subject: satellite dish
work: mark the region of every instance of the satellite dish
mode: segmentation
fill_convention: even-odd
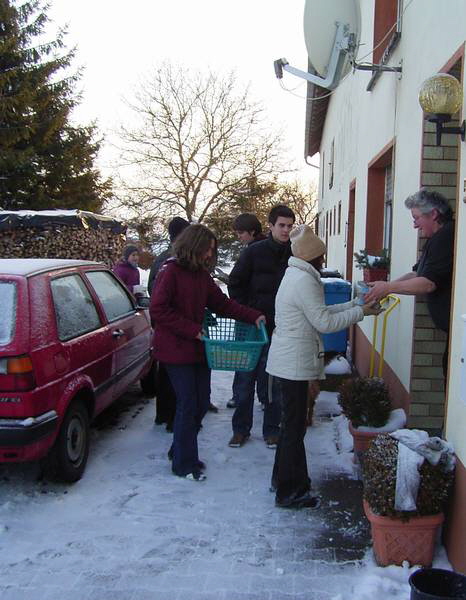
[[[332,90],[336,88],[344,72],[348,71],[350,60],[354,60],[359,39],[360,25],[360,17],[358,0],[306,0],[304,16],[304,35],[310,62],[315,70],[320,76],[299,70],[289,65],[286,59],[279,59],[274,62],[275,71],[277,78],[282,78],[285,70],[318,86]]]
[[[274,61],[275,75],[281,80],[284,70],[315,85],[331,90],[337,87],[341,79],[351,68],[376,72],[388,71],[402,73],[402,67],[384,65],[360,64],[356,63],[356,54],[358,49],[360,34],[360,15],[359,0],[306,0],[304,15],[304,34],[309,60],[313,68],[313,73],[303,71],[290,66],[285,57]]]
[[[325,79],[329,74],[329,68],[337,36],[338,24],[344,27],[344,35],[352,36],[344,64],[340,65],[341,69],[338,79],[349,71],[350,65],[347,54],[357,49],[360,35],[360,9],[358,0],[306,0],[305,4],[303,26],[304,24],[304,37],[309,59],[316,72]],[[337,80],[335,87],[339,84]]]

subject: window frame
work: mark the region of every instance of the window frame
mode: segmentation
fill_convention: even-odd
[[[383,21],[388,19],[386,15],[387,9],[387,0],[375,0],[374,5],[374,18],[373,47],[372,60],[374,64],[386,65],[400,41],[402,30],[403,0],[390,0],[391,4],[390,7],[392,13],[391,18],[396,8],[396,17],[395,22],[391,24],[387,24],[385,29],[383,29]],[[372,76],[367,86],[366,90],[371,91],[375,85],[382,73],[381,71],[373,70]],[[394,27],[392,33],[387,35],[387,32]],[[383,31],[380,31],[381,27],[381,21]],[[387,36],[386,40],[383,36]]]
[[[393,139],[385,147],[368,165],[367,180],[366,215],[365,247],[370,254],[376,254],[384,248],[385,216],[386,186],[386,169],[390,164],[392,167],[392,190],[394,189],[395,179],[394,165],[395,155],[395,144]]]

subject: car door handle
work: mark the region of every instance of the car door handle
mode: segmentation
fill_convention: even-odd
[[[121,329],[117,329],[113,331],[112,332],[112,336],[115,337],[120,337],[124,335],[124,331]]]

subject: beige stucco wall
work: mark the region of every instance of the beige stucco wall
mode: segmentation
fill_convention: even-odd
[[[466,151],[461,153],[459,187],[460,197],[457,207],[457,227],[455,271],[455,277],[451,326],[450,362],[447,402],[446,437],[453,445],[458,456],[464,465],[466,465],[466,385],[461,386],[461,370],[466,368],[466,356],[462,355],[462,348],[463,336],[466,336],[466,322],[461,319],[462,315],[466,314],[466,204],[463,198],[466,194],[463,190],[466,177]],[[462,356],[465,362],[461,363]]]
[[[356,180],[356,205],[354,247],[355,251],[364,247],[365,241],[368,165],[391,140],[395,140],[394,169],[394,191],[391,278],[396,278],[410,270],[416,261],[417,233],[413,228],[409,213],[404,206],[404,199],[420,187],[423,115],[417,97],[421,83],[428,77],[438,72],[465,41],[466,4],[461,0],[450,0],[447,4],[433,0],[409,3],[404,14],[401,40],[390,61],[390,65],[398,65],[402,59],[403,73],[401,79],[394,73],[383,73],[371,93],[365,90],[371,74],[360,71],[350,74],[338,87],[331,99],[325,125],[320,156],[328,163],[331,143],[335,138],[335,171],[333,188],[328,190],[328,164],[322,164],[320,169],[325,169],[325,187],[320,209],[324,212],[342,201],[342,223],[347,219],[350,181]],[[389,317],[385,353],[385,358],[404,386],[409,387],[412,348],[414,303],[412,297],[402,296],[400,305]],[[458,439],[462,427],[464,441],[458,441],[466,460],[465,415],[454,399],[459,393],[459,378],[452,362],[450,410],[454,410],[455,418],[448,417],[448,434]],[[346,263],[345,231],[343,226],[341,235],[329,237],[328,265],[344,272]],[[366,54],[372,46],[373,0],[361,0],[362,44],[360,54]],[[458,277],[453,323],[461,312],[466,314],[466,277]],[[463,236],[462,248],[457,244],[458,257],[457,264],[465,264],[466,240]],[[366,319],[361,327],[370,340],[372,332],[372,319]],[[459,352],[460,341],[452,337],[452,357]],[[353,282],[361,278],[361,271],[353,270]],[[464,164],[465,144],[459,149]]]

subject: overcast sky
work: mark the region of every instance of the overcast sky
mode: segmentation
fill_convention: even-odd
[[[291,65],[306,70],[307,59],[302,29],[304,0],[297,0],[287,3],[277,0],[237,0],[230,2],[223,0],[134,0],[130,3],[125,0],[53,0],[50,15],[57,25],[69,24],[68,46],[76,45],[78,49],[76,64],[84,66],[85,70],[81,85],[83,92],[83,102],[77,114],[78,120],[87,121],[96,118],[102,131],[114,128],[126,116],[121,97],[129,97],[140,79],[154,66],[165,60],[197,68],[228,72],[235,69],[239,82],[246,84],[250,82],[253,96],[262,101],[269,113],[272,123],[283,127],[291,157],[300,169],[299,175],[305,182],[316,178],[317,170],[304,164],[305,82],[285,73],[282,83],[293,93],[283,90],[274,74],[273,60],[285,56]]]

